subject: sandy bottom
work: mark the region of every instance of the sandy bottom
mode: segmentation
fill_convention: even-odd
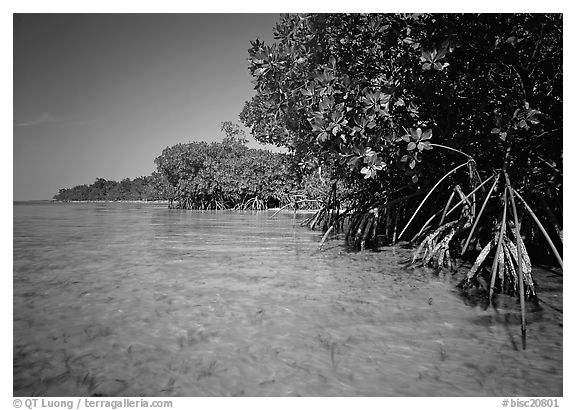
[[[24,258],[15,249],[14,310],[14,396],[562,396],[562,277],[542,269],[535,273],[542,301],[538,306],[529,303],[527,349],[521,349],[518,303],[511,297],[499,296],[497,308],[488,307],[472,292],[464,294],[455,289],[456,278],[402,265],[408,251],[390,247],[380,252],[347,253],[339,241],[330,242],[326,251],[317,252],[318,233],[301,232],[289,220],[262,221],[257,230],[226,240],[238,226],[234,221],[193,240],[187,230],[165,230],[166,221],[153,225],[149,233],[118,226],[117,236],[104,245],[90,247],[82,240],[49,244]]]

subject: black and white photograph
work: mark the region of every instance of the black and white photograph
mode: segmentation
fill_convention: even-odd
[[[494,398],[486,408],[531,407],[564,407],[564,384],[563,221],[563,70],[564,16],[562,12],[403,12],[285,12],[276,12],[69,12],[26,9],[12,14],[12,184],[12,281],[11,308],[12,396],[6,408],[87,408],[112,406],[176,408],[178,398],[248,397],[463,398],[466,408],[474,408],[476,399]]]

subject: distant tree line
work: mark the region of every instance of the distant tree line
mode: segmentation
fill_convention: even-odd
[[[134,200],[153,201],[166,199],[161,175],[155,172],[151,175],[138,177],[133,179],[125,178],[119,182],[98,177],[92,185],[80,185],[67,189],[60,189],[58,194],[52,198],[59,201],[111,201]]]
[[[165,148],[155,160],[158,169],[150,176],[142,176],[132,180],[126,178],[119,182],[98,178],[92,185],[80,185],[67,189],[61,189],[54,199],[61,201],[75,201],[168,200],[171,208],[194,209],[246,209],[259,210],[273,207],[296,206],[302,208],[318,206],[318,202],[326,196],[329,190],[324,178],[317,170],[304,170],[294,160],[293,156],[262,149],[253,149],[248,147],[244,132],[237,124],[227,121],[222,124],[222,130],[226,135],[222,142],[195,142],[178,144]]]

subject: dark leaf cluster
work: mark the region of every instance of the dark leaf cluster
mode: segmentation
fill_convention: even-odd
[[[297,163],[319,165],[355,193],[357,207],[361,207],[381,196],[409,185],[412,192],[428,190],[446,173],[467,158],[475,158],[479,177],[483,179],[506,167],[515,186],[522,192],[540,193],[557,200],[551,212],[561,216],[562,180],[562,81],[563,77],[562,44],[563,20],[560,14],[425,14],[283,14],[275,29],[275,42],[271,45],[255,40],[248,52],[249,67],[256,93],[245,105],[240,117],[259,141],[286,147]],[[469,186],[466,174],[451,175],[447,183]]]

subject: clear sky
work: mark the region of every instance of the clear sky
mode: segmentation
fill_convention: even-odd
[[[13,200],[50,199],[59,189],[92,182],[98,177],[116,180],[150,174],[155,169],[154,160],[165,147],[182,142],[221,140],[220,123],[227,120],[237,121],[243,105],[254,93],[246,59],[250,41],[259,38],[267,42],[273,41],[272,29],[280,16],[273,14],[14,14],[13,113]]]

